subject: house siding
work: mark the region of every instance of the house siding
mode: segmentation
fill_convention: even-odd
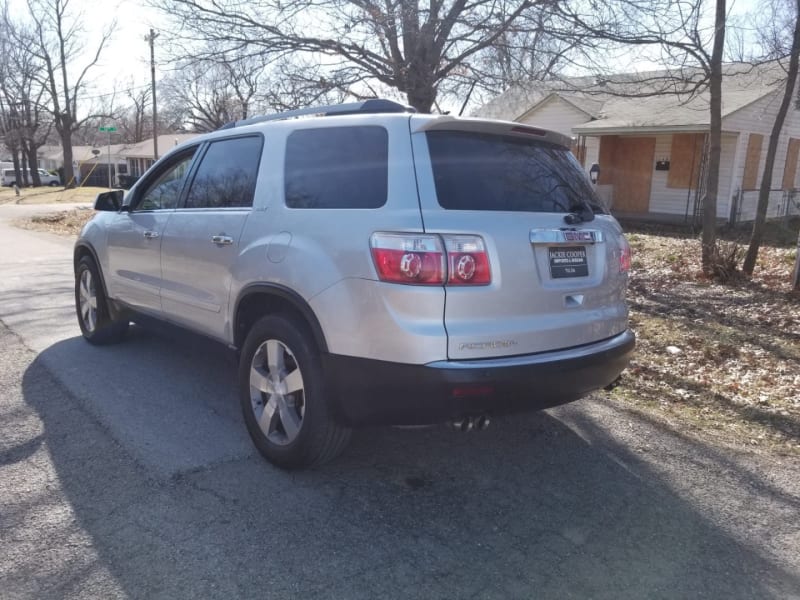
[[[732,204],[742,188],[745,166],[744,158],[751,134],[764,135],[764,142],[759,161],[756,182],[756,187],[760,187],[763,173],[770,133],[782,98],[782,89],[758,100],[752,104],[723,118],[722,125],[724,131],[740,131],[736,150],[738,159],[728,179],[727,196],[728,210],[726,216],[730,216]],[[784,214],[786,204],[785,193],[781,190],[788,146],[790,138],[800,138],[800,113],[792,107],[788,113],[779,140],[773,169],[772,186],[767,215],[772,217]],[[754,220],[758,193],[754,191],[748,191],[741,194],[741,200],[733,209],[737,221]],[[800,169],[795,174],[793,188],[799,187]],[[798,206],[790,204],[790,212],[798,214]],[[722,192],[725,180],[721,174],[720,187]]]
[[[590,116],[560,98],[554,96],[546,100],[541,106],[523,117],[519,122],[551,130],[570,137],[574,136],[572,128],[589,120]]]

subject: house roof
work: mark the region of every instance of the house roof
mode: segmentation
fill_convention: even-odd
[[[72,149],[73,153],[73,161],[80,163],[91,160],[95,160],[102,164],[108,163],[109,146],[95,146],[73,145]],[[58,163],[63,163],[63,151],[61,146],[42,146],[37,152],[37,156],[42,159],[55,161]],[[113,163],[125,162],[120,152],[125,147],[122,144],[110,145],[111,161]],[[96,158],[92,151],[96,149],[100,151]]]
[[[152,138],[127,147],[120,151],[120,155],[125,158],[141,158],[154,159],[153,146],[153,139]],[[159,154],[162,155],[175,146],[195,137],[200,134],[166,134],[158,136],[158,146]]]
[[[535,112],[550,97],[555,95],[587,114],[587,121],[572,127],[575,133],[594,134],[631,130],[704,130],[709,128],[709,92],[707,88],[697,94],[675,92],[674,84],[668,79],[675,75],[666,70],[645,73],[613,75],[600,81],[595,78],[582,77],[548,82],[538,82],[523,90],[518,88],[505,93],[478,111],[479,116],[517,121]],[[737,64],[725,65],[722,96],[723,100],[722,113],[724,117],[744,108],[759,99],[777,92],[786,74],[776,62],[757,66]],[[688,76],[699,73],[689,71]]]

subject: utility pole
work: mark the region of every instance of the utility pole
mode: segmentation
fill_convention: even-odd
[[[157,123],[156,83],[155,76],[154,42],[158,35],[160,35],[151,28],[148,35],[143,38],[150,44],[151,68],[151,84],[152,94],[153,116],[153,142],[154,160],[158,160]]]

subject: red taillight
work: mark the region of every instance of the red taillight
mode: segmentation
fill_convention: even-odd
[[[628,272],[631,267],[631,250],[630,246],[624,236],[620,236],[620,244],[619,267],[620,272]]]
[[[389,282],[422,285],[442,285],[446,281],[447,285],[486,285],[492,282],[488,256],[482,238],[475,235],[444,235],[389,233],[380,232],[372,235],[370,241],[372,254],[380,280]]]
[[[389,282],[422,285],[441,285],[444,281],[444,253],[438,236],[419,234],[374,233],[370,241],[372,254],[380,280]]]
[[[474,235],[445,235],[444,239],[448,262],[448,285],[486,285],[491,283],[491,275],[488,257],[482,238]]]

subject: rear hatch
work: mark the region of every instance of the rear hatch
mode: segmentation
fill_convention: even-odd
[[[625,294],[630,251],[617,223],[601,205],[580,165],[568,150],[564,136],[512,123],[414,116],[411,125],[421,209],[425,232],[459,236],[472,235],[481,237],[490,270],[490,282],[473,285],[447,285],[444,320],[448,336],[448,357],[455,360],[528,354],[570,348],[606,339],[627,329]]]

